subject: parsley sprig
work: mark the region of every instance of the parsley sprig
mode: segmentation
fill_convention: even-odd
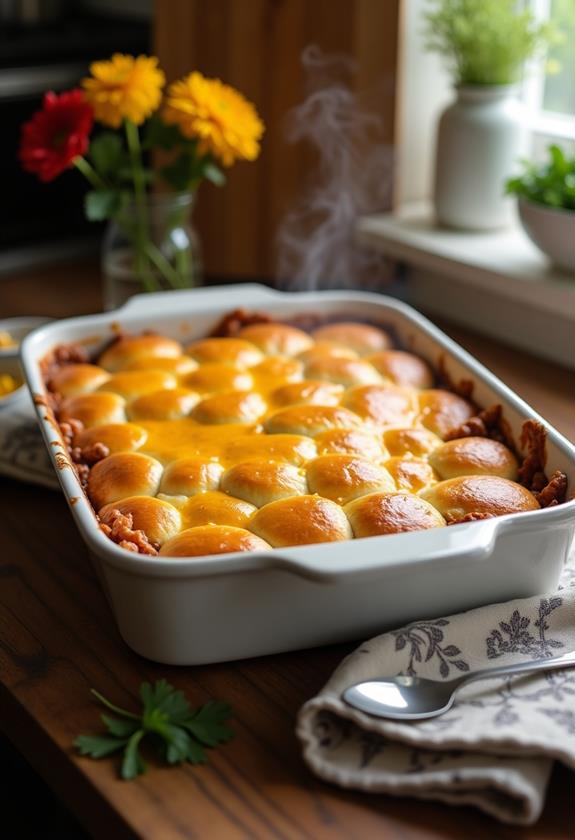
[[[140,698],[142,702],[142,713],[136,714],[116,706],[92,688],[93,695],[106,707],[121,717],[100,716],[108,732],[104,734],[81,735],[73,741],[80,753],[98,759],[122,751],[121,778],[130,781],[146,771],[146,766],[140,754],[140,747],[143,741],[155,742],[161,757],[170,765],[186,762],[201,764],[207,761],[205,748],[212,748],[231,739],[234,733],[226,724],[232,713],[230,706],[224,702],[211,701],[193,711],[182,692],[177,690],[165,680],[159,680],[153,686],[145,681],[140,688]]]

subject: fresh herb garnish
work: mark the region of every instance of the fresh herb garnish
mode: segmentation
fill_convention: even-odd
[[[231,707],[224,702],[211,701],[193,711],[182,692],[177,690],[165,680],[160,680],[153,685],[144,682],[139,689],[143,712],[135,714],[116,706],[92,688],[92,693],[101,703],[121,717],[100,716],[108,731],[99,735],[81,735],[73,741],[80,753],[97,759],[123,751],[121,778],[131,780],[147,770],[139,751],[143,740],[155,743],[162,758],[170,765],[186,762],[199,764],[207,762],[205,747],[212,748],[231,739],[234,732],[225,724],[232,714]]]

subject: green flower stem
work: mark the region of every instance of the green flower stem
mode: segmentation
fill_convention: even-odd
[[[73,159],[73,165],[79,170],[95,189],[106,189],[109,187],[88,161],[83,156],[79,156]]]
[[[145,186],[142,175],[142,153],[138,128],[132,121],[126,119],[125,124],[126,138],[132,166],[132,176],[134,184],[134,191],[136,210],[135,265],[135,272],[142,280],[147,291],[154,291],[158,285],[150,268],[146,252],[146,246],[149,242],[149,238]]]
[[[150,260],[163,275],[173,288],[183,288],[185,284],[177,271],[169,262],[158,247],[152,241],[147,241],[144,246],[146,254]]]

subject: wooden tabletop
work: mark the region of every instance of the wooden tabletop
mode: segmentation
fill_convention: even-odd
[[[141,837],[156,840],[270,838],[422,840],[442,838],[573,838],[572,793],[575,777],[563,768],[555,768],[545,812],[536,827],[517,829],[502,825],[472,809],[343,791],[314,779],[303,763],[294,733],[294,719],[301,704],[316,693],[351,646],[339,646],[220,665],[183,668],[156,665],[132,653],[122,641],[61,494],[1,479],[3,547],[0,558],[0,728],[95,837]],[[194,706],[216,697],[234,706],[235,740],[211,754],[208,766],[164,768],[152,763],[146,775],[131,783],[119,781],[116,759],[97,761],[79,757],[71,746],[76,734],[99,731],[99,710],[88,693],[92,686],[121,705],[134,707],[140,682],[164,677],[185,692]],[[575,440],[575,419],[572,396],[575,391],[575,374],[458,329],[448,328],[449,332],[568,436]],[[0,279],[0,316],[35,314],[59,316],[96,310],[100,303],[96,270],[86,267],[71,266]]]

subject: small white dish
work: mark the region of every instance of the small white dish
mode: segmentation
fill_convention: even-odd
[[[21,382],[22,384],[14,390],[4,395],[0,394],[0,412],[8,408],[13,407],[22,400],[24,399],[28,391],[18,357],[4,357],[0,354],[0,377],[4,374],[11,375]]]
[[[38,327],[52,320],[44,316],[23,316],[0,320],[0,333],[4,332],[9,334],[14,341],[14,345],[6,347],[0,347],[0,360],[10,358],[19,359],[20,345],[24,338],[31,332]]]

